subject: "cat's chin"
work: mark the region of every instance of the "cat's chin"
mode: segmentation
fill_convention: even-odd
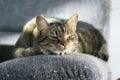
[[[72,47],[68,49],[60,50],[53,48],[55,47],[50,48],[52,47],[47,48],[49,47],[43,48],[45,47],[40,47],[40,49],[43,53],[44,54],[59,55],[63,55],[70,54],[72,50]]]

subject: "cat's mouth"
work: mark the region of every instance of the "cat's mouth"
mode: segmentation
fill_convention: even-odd
[[[66,55],[68,53],[66,52],[61,52],[57,53],[53,52],[54,55]]]
[[[60,49],[55,49],[57,48],[53,46],[51,47],[40,47],[40,49],[41,49],[43,53],[54,55],[64,55],[69,54],[70,51],[71,53],[71,48],[59,50]]]

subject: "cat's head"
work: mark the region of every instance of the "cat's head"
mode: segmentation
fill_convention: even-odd
[[[43,52],[47,54],[52,54],[50,53],[55,54],[61,55],[65,54],[71,50],[74,45],[78,43],[78,40],[76,32],[76,28],[78,20],[78,14],[74,14],[72,17],[64,22],[58,22],[48,23],[46,19],[42,16],[37,16],[36,19],[36,29],[37,31],[35,35],[37,41],[39,45],[39,46]]]

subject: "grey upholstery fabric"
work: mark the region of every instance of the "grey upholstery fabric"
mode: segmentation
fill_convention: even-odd
[[[101,60],[91,56],[83,54],[79,54],[81,55],[73,55],[61,56],[43,55],[28,57],[17,59],[12,60],[10,61],[4,62],[0,64],[0,80],[111,80],[111,74],[109,70],[109,68],[106,63]]]

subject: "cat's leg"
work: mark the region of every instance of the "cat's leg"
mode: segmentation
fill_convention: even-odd
[[[26,49],[21,47],[19,48],[17,48],[14,54],[15,57],[23,57],[27,56],[34,55],[38,54],[37,50],[35,48],[31,47]]]
[[[109,55],[107,49],[107,45],[105,44],[103,44],[98,54],[100,58],[106,61],[108,61]]]

